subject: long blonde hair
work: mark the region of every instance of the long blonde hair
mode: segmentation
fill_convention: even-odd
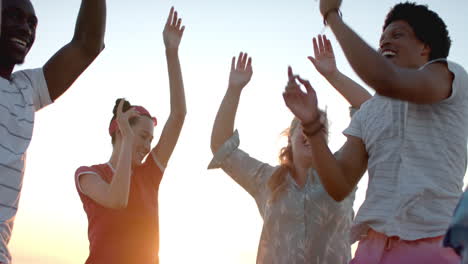
[[[286,136],[288,139],[288,144],[280,150],[278,158],[279,158],[280,167],[275,171],[271,177],[268,182],[268,187],[269,187],[273,197],[272,196],[273,200],[277,199],[283,192],[287,188],[286,179],[289,172],[294,178],[296,175],[293,159],[293,154],[292,149],[291,138],[295,130],[298,128],[300,129],[300,121],[296,118],[294,118],[291,123],[290,126],[281,133],[282,136]],[[327,142],[328,140],[328,122],[327,115],[325,111],[319,110],[320,112],[322,122],[324,125],[324,131]]]

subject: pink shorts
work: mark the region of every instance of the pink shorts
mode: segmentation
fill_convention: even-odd
[[[442,247],[443,236],[438,237],[421,239],[413,241],[409,241],[401,240],[397,237],[388,237],[381,233],[375,231],[371,229],[365,238],[360,241],[354,257],[350,264],[413,264],[417,263],[432,264],[460,264],[461,260],[459,256],[450,248],[446,248]]]

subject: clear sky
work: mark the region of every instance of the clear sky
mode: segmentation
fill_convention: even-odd
[[[226,89],[231,57],[244,50],[253,57],[254,74],[251,82],[243,91],[236,124],[241,136],[241,148],[262,161],[277,164],[278,149],[286,142],[279,135],[288,125],[292,116],[283,103],[281,94],[287,79],[286,70],[289,64],[298,73],[309,79],[318,92],[320,105],[328,110],[331,127],[331,148],[337,150],[345,140],[341,132],[349,124],[348,105],[316,71],[306,57],[312,54],[312,37],[324,31],[317,0],[266,1],[188,0],[140,0],[136,1],[108,1],[106,49],[65,95],[52,105],[37,113],[33,139],[28,154],[26,171],[19,211],[10,245],[16,264],[36,263],[63,264],[84,263],[88,253],[87,220],[74,185],[74,172],[80,165],[91,165],[108,161],[111,153],[111,145],[107,130],[115,98],[126,97],[131,103],[145,106],[164,124],[169,112],[169,90],[162,32],[170,6],[174,5],[181,15],[186,28],[180,49],[180,56],[184,78],[188,111],[181,137],[164,176],[159,192],[161,241],[161,263],[254,263],[262,222],[254,200],[221,170],[207,171],[206,168],[212,156],[209,147],[210,134],[215,115]],[[80,4],[80,0],[33,0],[39,22],[36,42],[25,63],[16,69],[39,67],[72,37],[76,17]],[[378,44],[384,17],[397,0],[344,0],[342,9],[344,20],[375,48]],[[468,0],[425,0],[418,3],[426,3],[442,17],[448,26],[453,42],[449,58],[468,68],[468,38],[466,33]],[[339,70],[359,81],[349,66],[329,29],[324,29],[334,46]],[[365,176],[360,184],[354,208],[358,210],[365,194],[367,180]],[[159,135],[162,125],[155,128],[155,135]]]

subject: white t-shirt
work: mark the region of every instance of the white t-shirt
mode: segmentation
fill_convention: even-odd
[[[449,225],[453,211],[461,194],[467,163],[468,109],[468,74],[461,66],[452,62],[447,62],[449,70],[454,74],[451,97],[434,104],[416,104],[377,95],[363,104],[360,110],[354,115],[349,127],[343,133],[360,138],[364,143],[369,156],[368,165],[369,181],[365,201],[358,211],[351,232],[352,243],[366,235],[369,227],[388,236],[397,236],[404,240],[413,240],[444,235]]]
[[[7,248],[7,244],[10,238],[13,225],[13,221],[17,211],[24,172],[24,164],[26,156],[26,152],[31,140],[34,123],[34,113],[49,104],[52,103],[42,69],[41,69],[27,70],[15,72],[12,76],[11,81],[0,77],[0,191],[0,262],[9,263],[11,258]]]

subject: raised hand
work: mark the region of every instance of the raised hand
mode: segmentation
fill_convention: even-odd
[[[296,75],[293,75],[292,68],[288,66],[288,83],[283,93],[283,97],[286,105],[291,111],[303,124],[311,122],[316,119],[319,114],[317,103],[317,99],[315,91],[312,87],[309,81],[303,79]],[[300,85],[296,83],[296,79],[306,88],[306,94],[300,89]]]
[[[137,111],[133,108],[131,108],[125,112],[123,112],[123,105],[125,101],[126,100],[120,100],[117,111],[117,117],[116,117],[120,133],[121,133],[122,137],[122,138],[129,139],[133,139],[133,131],[130,125],[129,121],[130,119],[139,115]]]
[[[315,67],[317,71],[327,79],[338,73],[338,68],[337,70],[336,62],[332,46],[330,40],[324,35],[318,35],[317,39],[314,36],[313,41],[314,57],[310,56],[308,58],[312,63]]]
[[[182,38],[184,30],[185,30],[185,26],[182,26],[182,19],[178,17],[178,13],[174,9],[174,7],[171,7],[169,15],[163,32],[163,37],[166,49],[173,49],[178,50],[178,48]]]
[[[236,59],[234,56],[232,59],[230,76],[229,77],[229,88],[242,89],[247,85],[251,78],[253,74],[252,65],[252,60],[247,53],[241,52],[237,60],[237,65],[236,63]]]
[[[323,16],[327,14],[330,11],[334,9],[339,9],[341,5],[342,1],[343,0],[320,0],[320,11]]]

